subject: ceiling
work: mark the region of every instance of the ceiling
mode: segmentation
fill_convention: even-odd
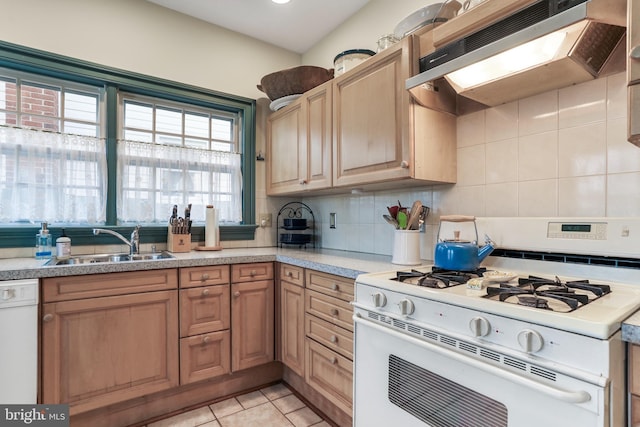
[[[146,0],[156,4],[266,42],[300,54],[304,53],[348,18],[364,6],[370,0],[292,0],[286,4],[276,4],[269,0]]]

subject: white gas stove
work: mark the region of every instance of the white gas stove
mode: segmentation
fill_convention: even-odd
[[[428,265],[360,276],[356,279],[355,320],[354,426],[387,425],[391,422],[405,426],[453,427],[482,425],[523,427],[544,425],[617,426],[624,423],[624,344],[620,338],[621,322],[640,308],[640,262],[633,257],[635,248],[640,247],[640,219],[522,219],[478,218],[478,230],[491,236],[498,248],[475,272],[441,272]],[[486,412],[479,409],[485,405],[497,409]]]

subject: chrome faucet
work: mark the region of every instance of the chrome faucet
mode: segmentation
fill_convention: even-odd
[[[130,253],[131,255],[139,253],[139,248],[140,242],[139,235],[140,225],[137,225],[134,229],[131,234],[130,240],[128,240],[123,236],[119,233],[111,230],[97,228],[93,229],[93,234],[96,235],[103,233],[112,235],[120,239],[130,247]]]

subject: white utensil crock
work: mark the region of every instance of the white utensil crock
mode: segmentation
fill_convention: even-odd
[[[392,257],[392,263],[403,265],[417,265],[421,264],[420,251],[420,230],[395,230],[394,235],[394,243]]]

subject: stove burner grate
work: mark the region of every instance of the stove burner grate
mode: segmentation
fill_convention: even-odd
[[[592,284],[587,280],[572,281],[562,282],[557,276],[555,280],[530,276],[526,278],[520,278],[517,285],[502,284],[497,287],[488,287],[486,298],[495,299],[504,302],[517,304],[530,307],[562,312],[571,312],[611,292],[610,286],[601,284]]]
[[[394,280],[406,283],[415,284],[418,286],[433,288],[446,288],[455,286],[465,284],[471,279],[475,277],[480,277],[487,270],[484,268],[469,272],[448,270],[433,267],[430,272],[424,272],[413,269],[410,271],[398,271]]]

